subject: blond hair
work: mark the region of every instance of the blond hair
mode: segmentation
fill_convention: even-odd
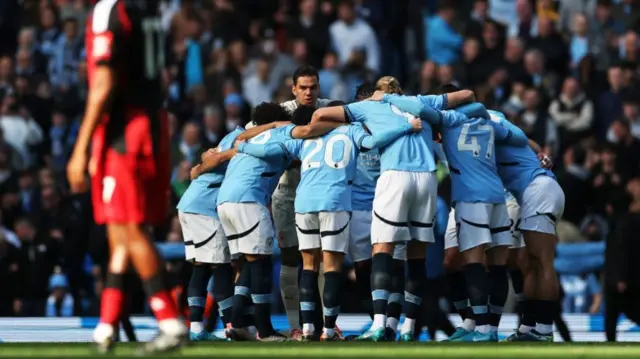
[[[387,93],[399,94],[403,94],[403,92],[399,82],[395,77],[391,76],[382,76],[376,83],[376,89]]]

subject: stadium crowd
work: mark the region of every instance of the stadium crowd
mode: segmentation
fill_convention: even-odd
[[[639,296],[640,277],[629,256],[635,252],[640,209],[640,95],[638,66],[640,62],[640,2],[633,0],[475,0],[343,1],[321,0],[167,0],[162,2],[163,25],[166,31],[164,82],[170,116],[173,202],[177,201],[189,185],[189,171],[205,150],[216,146],[226,133],[248,122],[252,107],[264,101],[282,102],[291,99],[292,74],[299,65],[310,64],[320,69],[321,98],[352,102],[357,84],[393,74],[413,93],[428,93],[439,85],[452,83],[475,91],[477,100],[504,113],[555,159],[555,172],[566,195],[566,210],[558,226],[561,265],[581,271],[558,269],[566,295],[564,311],[598,313],[604,297],[610,312],[622,311],[620,303]],[[69,195],[63,171],[74,144],[87,93],[83,31],[90,0],[5,0],[0,3],[0,279],[0,316],[49,316],[96,315],[107,250],[104,229],[93,225],[88,195]],[[164,228],[153,228],[157,242],[182,243],[182,234],[176,213],[170,213]],[[179,260],[167,264],[178,285],[188,277],[189,266]],[[591,251],[593,260],[561,255],[577,247]],[[132,307],[134,313],[144,310],[142,304]],[[446,168],[440,177],[446,183]]]

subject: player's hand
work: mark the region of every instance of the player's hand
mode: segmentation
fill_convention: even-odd
[[[190,176],[191,180],[193,180],[197,178],[200,174],[200,170],[201,166],[200,163],[192,168],[190,172]]]
[[[275,121],[273,124],[275,129],[276,128],[283,127],[291,124],[291,122],[289,121]]]
[[[540,162],[542,168],[549,169],[551,169],[553,166],[553,162],[551,158],[547,155],[541,152],[537,155]]]
[[[414,132],[418,132],[422,131],[423,127],[422,126],[422,121],[418,118],[415,117],[409,120],[410,125],[411,124],[413,131]]]
[[[236,148],[237,149],[239,145],[246,142],[246,140],[242,140],[238,139],[234,142],[234,148]]]
[[[382,101],[383,98],[385,94],[384,91],[378,90],[376,90],[371,97],[370,97],[366,100],[377,101]]]
[[[87,191],[87,186],[86,177],[88,160],[85,151],[74,151],[67,165],[67,177],[70,185],[71,193],[82,193]]]

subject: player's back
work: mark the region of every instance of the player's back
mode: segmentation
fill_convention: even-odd
[[[202,174],[193,180],[181,198],[176,209],[186,213],[193,213],[207,215],[217,218],[217,201],[218,193],[224,179],[228,163],[223,163],[211,172]],[[233,148],[235,140],[244,130],[240,126],[233,131],[225,136],[220,142],[217,148],[220,152]]]
[[[453,202],[459,202],[504,203],[504,196],[503,187],[497,173],[494,143],[494,131],[487,119],[475,118],[454,127],[443,127],[442,132],[444,149],[449,165],[452,183],[452,196]]]
[[[265,160],[245,154],[239,153],[232,158],[228,165],[225,177],[218,195],[218,205],[226,202],[237,203],[257,202],[265,206],[267,206],[280,177],[289,164],[291,159],[285,157],[281,157]],[[293,125],[276,128],[264,132],[248,141],[250,144],[259,144],[263,145],[271,143],[281,143],[291,138],[291,133]]]
[[[381,172],[391,170],[413,172],[431,172],[436,170],[433,152],[433,146],[432,131],[430,125],[423,121],[423,130],[419,132],[405,135],[397,139],[388,145],[379,149]],[[364,122],[372,134],[377,134],[398,126],[403,122],[409,121],[413,116],[387,103],[374,101],[363,101],[344,106],[351,122]]]
[[[546,169],[542,168],[535,152],[528,146],[522,147],[518,147],[505,144],[498,144],[496,147],[496,158],[498,173],[506,189],[512,192],[514,196],[520,200],[524,191],[534,178],[540,175],[546,175],[555,178],[552,172]],[[513,126],[501,112],[489,110],[489,113],[494,121],[507,126]]]
[[[375,189],[377,180],[380,175],[380,155],[378,149],[374,149],[369,151],[360,153],[357,158],[356,173],[353,181],[352,190],[352,209],[355,211],[371,211],[375,193]]]
[[[301,168],[301,178],[296,194],[295,209],[297,213],[304,213],[326,211],[351,211],[351,186],[355,176],[359,144],[357,143],[360,139],[357,133],[364,131],[359,127],[352,125],[346,125],[337,128],[318,138],[305,140],[300,143],[299,157],[302,161]],[[359,128],[359,132],[355,130]]]
[[[163,96],[160,76],[165,62],[164,45],[165,39],[162,29],[161,19],[157,10],[157,0],[137,1],[110,0],[99,0],[87,24],[87,55],[97,61],[89,61],[89,81],[95,65],[108,64],[114,70],[116,78],[111,100],[111,111],[116,112],[134,109],[146,111],[150,115],[154,115],[163,106]]]

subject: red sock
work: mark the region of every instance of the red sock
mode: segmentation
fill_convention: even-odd
[[[149,303],[152,310],[157,320],[160,321],[167,319],[177,319],[179,315],[176,305],[171,295],[170,291],[164,290],[154,294],[154,295],[149,298]]]
[[[107,288],[103,290],[101,298],[101,311],[100,322],[114,326],[117,324],[121,317],[122,309],[123,309],[124,297],[123,293],[120,289],[112,288]]]

